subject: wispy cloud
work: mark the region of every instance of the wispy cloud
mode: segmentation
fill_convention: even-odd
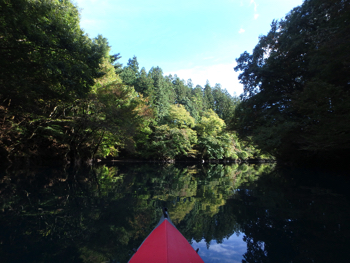
[[[254,20],[258,19],[259,16],[258,11],[258,5],[256,1],[254,0],[250,0],[249,6],[253,6],[254,12]],[[243,0],[241,0],[240,5],[243,6],[244,6]],[[249,0],[245,0],[247,1]]]
[[[256,20],[259,16],[260,15],[256,12],[258,12],[257,8],[258,10],[258,4],[254,1],[256,0],[252,0],[249,2],[251,3],[249,4],[254,6],[254,19]]]
[[[254,11],[257,12],[257,7],[258,7],[257,3],[253,0],[250,0],[252,1],[249,3],[254,5]]]
[[[242,28],[237,32],[240,34],[244,33],[246,31]]]

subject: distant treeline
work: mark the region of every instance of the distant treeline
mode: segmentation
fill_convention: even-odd
[[[204,88],[200,86],[193,87],[190,79],[187,83],[176,76],[164,76],[161,68],[155,66],[147,72],[143,67],[140,71],[137,57],[132,57],[124,68],[118,61],[121,54],[111,55],[107,39],[101,36],[91,39],[80,29],[78,8],[70,1],[36,1],[28,0],[4,1],[0,0],[1,15],[0,24],[0,61],[1,65],[0,80],[0,122],[1,127],[0,156],[3,160],[13,161],[26,160],[36,163],[52,161],[84,161],[100,158],[140,158],[166,160],[184,158],[218,159],[229,158],[236,159],[259,158],[264,157],[259,150],[238,141],[236,134],[227,130],[227,125],[233,117],[235,107],[239,104],[240,100],[232,96],[218,84],[212,88],[208,82]]]

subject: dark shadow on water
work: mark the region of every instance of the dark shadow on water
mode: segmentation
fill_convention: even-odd
[[[248,249],[241,255],[243,262],[347,262],[350,232],[349,179],[341,175],[312,169],[275,168],[274,165],[265,165],[179,164],[122,163],[75,169],[57,167],[26,170],[11,169],[0,174],[0,202],[1,207],[0,220],[0,262],[127,262],[132,254],[133,248],[137,248],[157,223],[161,214],[161,207],[167,206],[173,221],[182,234],[191,242],[205,242],[210,249],[210,244],[230,244],[226,239],[234,235],[241,235]],[[210,253],[224,262],[230,262],[230,257],[213,251]],[[213,259],[206,262],[218,262]]]

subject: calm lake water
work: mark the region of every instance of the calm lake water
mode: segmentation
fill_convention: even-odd
[[[137,163],[126,163],[113,165],[102,165],[82,169],[44,168],[29,170],[8,169],[0,174],[0,262],[127,262],[133,254],[132,249],[138,247],[156,225],[161,215],[161,207],[168,207],[172,220],[180,231],[191,243],[205,262],[349,262],[348,255],[350,244],[350,181],[346,174],[314,170],[277,168],[273,165],[172,164],[168,165]]]

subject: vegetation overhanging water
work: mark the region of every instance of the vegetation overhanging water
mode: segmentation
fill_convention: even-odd
[[[239,160],[275,158],[286,163],[312,163],[317,167],[326,162],[346,163],[350,147],[349,60],[349,1],[307,0],[281,20],[272,22],[270,31],[262,36],[251,54],[244,52],[236,61],[240,81],[244,86],[244,92],[240,97],[232,96],[218,84],[193,87],[191,79],[186,82],[175,75],[164,76],[161,67],[140,68],[135,55],[124,68],[119,62],[120,53],[111,55],[108,40],[100,35],[91,39],[80,27],[78,7],[70,1],[51,1],[12,0],[1,1],[0,42],[0,165],[11,165],[0,176],[0,257],[2,262],[126,262],[159,219],[161,207],[167,206],[177,227],[193,245],[207,244],[200,252],[206,262],[347,262],[350,232],[349,179],[336,173],[302,168],[276,169],[273,164],[254,165],[242,164],[151,164],[133,163],[92,166],[88,168],[33,168],[51,162],[77,164],[104,158],[139,158],[151,160]],[[215,253],[215,247],[221,251],[228,246],[231,253]],[[240,243],[240,249],[231,243],[233,239]],[[12,168],[18,164],[31,168]]]

